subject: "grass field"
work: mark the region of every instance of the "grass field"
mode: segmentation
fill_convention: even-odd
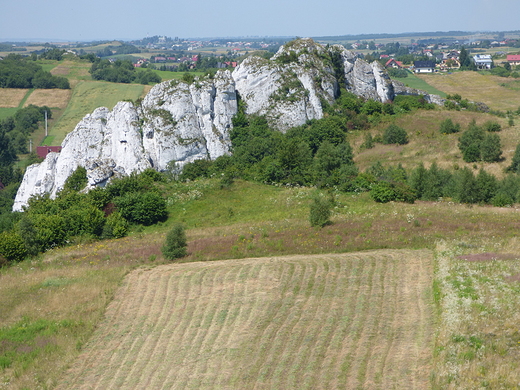
[[[356,254],[254,259],[164,266],[134,271],[125,280],[115,299],[108,308],[105,319],[58,389],[131,389],[142,388],[327,389],[382,388],[417,389],[428,388],[433,324],[431,293],[432,257],[429,251],[382,251]]]
[[[519,284],[512,277],[520,272],[516,253],[520,253],[518,208],[469,207],[448,202],[431,202],[376,204],[367,195],[337,194],[331,225],[319,230],[308,227],[308,212],[313,189],[276,187],[238,181],[228,190],[220,190],[216,179],[180,184],[168,184],[170,218],[166,223],[138,230],[125,239],[80,243],[50,251],[39,259],[29,260],[0,271],[0,361],[0,383],[7,383],[9,389],[52,387],[64,378],[64,371],[82,351],[90,354],[100,338],[94,338],[85,351],[82,347],[97,327],[99,337],[108,329],[98,324],[120,283],[124,283],[104,321],[116,321],[129,305],[140,311],[135,324],[128,319],[128,331],[142,329],[142,335],[133,339],[127,350],[116,349],[110,357],[133,364],[130,352],[142,348],[140,354],[152,354],[153,348],[172,348],[160,341],[178,336],[180,329],[160,333],[161,315],[179,316],[166,322],[186,328],[180,351],[164,350],[171,367],[196,370],[194,377],[169,378],[198,384],[214,375],[216,381],[249,381],[259,388],[279,388],[276,381],[284,381],[284,386],[309,387],[323,382],[329,386],[385,388],[395,373],[384,370],[405,367],[391,360],[400,354],[385,350],[405,345],[404,338],[389,344],[399,328],[412,344],[420,340],[426,362],[416,388],[463,388],[475,373],[475,364],[488,367],[477,378],[509,384],[520,380],[520,370],[510,371],[507,379],[497,377],[502,367],[515,367],[517,310],[511,309],[520,299]],[[397,323],[398,313],[414,308],[397,299],[386,301],[389,292],[404,292],[420,278],[429,275],[422,300],[434,317],[421,317],[432,338],[424,338],[410,322]],[[189,255],[181,263],[154,268],[164,262],[160,250],[166,231],[179,220],[187,227]],[[123,296],[135,297],[134,280],[144,289],[148,272],[162,282],[150,282],[154,289],[167,282],[171,289],[167,297],[145,307],[124,303]],[[106,376],[84,377],[81,357],[67,377],[73,390],[81,380],[104,387]],[[244,317],[231,315],[242,307],[257,310],[256,325],[239,337],[235,327]],[[143,366],[136,365],[130,373],[124,364],[119,372],[107,373],[121,389],[143,379],[131,376]],[[481,253],[509,254],[509,258],[483,263],[468,263],[455,256]],[[441,300],[454,289],[465,290],[469,285],[482,290],[477,300]],[[469,308],[455,332],[446,311],[449,303]],[[496,335],[496,341],[486,344],[486,353],[473,354],[470,339],[474,334],[481,340],[487,332]],[[331,299],[342,309],[365,313],[357,318],[346,311],[344,316],[326,306]],[[130,342],[114,327],[116,333],[106,335],[105,343]],[[242,362],[246,345],[254,347],[253,339],[264,346],[265,356],[255,349]],[[236,371],[229,373],[228,359],[252,374],[245,379]],[[200,284],[194,276],[205,269],[208,277]],[[157,310],[157,316],[138,317],[147,309]],[[325,339],[337,342],[336,349],[324,348]],[[160,291],[148,290],[141,298],[152,297]],[[186,277],[184,284],[176,285],[181,271]],[[182,313],[173,301],[187,303]],[[253,303],[262,300],[267,306],[253,308]],[[418,359],[404,359],[401,364],[412,364]],[[170,302],[163,312],[158,309],[163,302]],[[409,366],[409,379],[418,367]],[[339,344],[341,332],[350,335]],[[260,276],[252,266],[264,267]],[[157,362],[157,373],[167,371]],[[484,306],[489,306],[489,314],[482,315]],[[278,370],[293,373],[286,378]],[[299,258],[280,257],[299,253]],[[162,381],[160,377],[147,377],[152,381]],[[207,341],[200,341],[209,328]],[[138,268],[123,281],[123,275]],[[205,290],[198,301],[195,293]],[[285,278],[292,266],[292,278]],[[458,353],[445,352],[464,347]],[[394,317],[395,325],[384,320]],[[196,353],[203,358],[190,360]],[[456,363],[457,376],[451,374]],[[204,318],[203,326],[194,326]],[[100,354],[97,360],[110,358]],[[407,388],[399,381],[397,388]],[[241,342],[232,346],[231,339]],[[128,374],[128,383],[121,375]],[[267,343],[269,337],[277,342]]]
[[[55,137],[54,144],[59,145],[68,133],[74,129],[84,116],[92,112],[99,107],[105,107],[112,109],[119,101],[126,100],[136,100],[140,97],[144,96],[145,86],[136,84],[119,84],[106,82],[92,81],[87,82],[81,82],[74,88],[70,102],[63,114],[52,129],[52,133]]]
[[[456,72],[449,74],[440,73],[431,75],[423,74],[418,76],[430,85],[449,94],[459,93],[464,98],[474,101],[482,102],[488,105],[491,109],[504,111],[513,110],[517,110],[520,106],[520,94],[516,91],[501,85],[511,81],[511,79],[490,75],[485,75],[478,72],[467,72]]]
[[[404,78],[397,78],[397,80],[403,82],[407,86],[413,88],[422,90],[428,92],[429,94],[433,94],[438,95],[442,97],[446,97],[446,93],[441,90],[436,88],[420,77],[419,77],[412,73],[408,73],[408,77]]]

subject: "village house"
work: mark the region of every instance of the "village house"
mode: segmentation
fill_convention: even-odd
[[[432,61],[415,61],[414,64],[414,72],[417,73],[433,73],[435,70],[435,63]]]
[[[487,69],[491,69],[493,66],[493,61],[491,55],[480,54],[476,54],[473,58],[473,60],[475,64],[477,69],[482,69],[480,70]]]
[[[386,68],[402,69],[404,67],[402,62],[400,61],[398,61],[392,58],[393,59],[390,59],[386,62],[385,67]]]
[[[520,65],[520,55],[507,55],[507,59],[508,63],[512,66],[516,66]]]
[[[459,58],[445,58],[447,59],[443,59],[440,65],[441,70],[448,70],[459,69],[460,67],[460,61],[457,59]]]
[[[37,155],[41,158],[45,158],[46,157],[48,153],[53,152],[57,153],[61,152],[62,147],[60,146],[37,146],[36,151]]]

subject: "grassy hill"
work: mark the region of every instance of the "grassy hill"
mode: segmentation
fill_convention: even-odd
[[[142,388],[142,383],[169,384],[173,387],[212,388],[211,383],[238,388],[434,388],[516,388],[520,380],[520,334],[518,330],[520,295],[520,251],[518,205],[506,208],[454,204],[449,199],[411,204],[374,202],[367,193],[329,193],[334,199],[332,223],[322,229],[309,227],[309,208],[315,188],[275,186],[237,180],[230,188],[221,188],[218,178],[161,184],[161,192],[167,196],[169,220],[150,227],[134,227],[130,235],[120,240],[92,241],[86,238],[0,270],[0,383],[10,389],[99,387]],[[404,146],[378,145],[371,149],[361,150],[365,132],[355,131],[347,135],[354,149],[356,163],[362,171],[377,161],[413,168],[420,162],[452,169],[468,167],[475,171],[482,167],[500,177],[510,161],[518,141],[519,119],[511,127],[506,119],[489,114],[439,109],[395,117],[393,121],[407,130],[411,142]],[[73,128],[81,117],[99,105],[113,106],[118,100],[141,97],[147,87],[88,81],[85,65],[62,63],[51,70],[68,76],[74,87],[69,96],[32,91],[11,91],[13,104],[54,99],[57,112],[62,112],[51,129],[54,144]],[[516,110],[520,105],[520,96],[513,80],[466,72],[420,78],[443,92],[485,102],[495,110]],[[464,129],[473,118],[479,125],[491,119],[503,125],[500,134],[505,161],[497,163],[464,164],[457,146],[458,134],[443,135],[438,131],[442,120],[449,117]],[[166,233],[177,221],[187,226],[188,256],[175,264],[167,264],[160,253]],[[390,123],[380,121],[369,131],[375,136]]]

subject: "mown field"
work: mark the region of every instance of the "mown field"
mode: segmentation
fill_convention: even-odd
[[[430,251],[381,251],[356,254],[267,258],[172,265],[134,271],[127,277],[107,310],[105,318],[65,378],[58,384],[57,389],[215,388],[302,389],[379,388],[421,389],[429,386],[433,322],[431,293],[432,257]]]
[[[453,94],[458,93],[469,100],[482,102],[488,105],[492,110],[511,111],[517,110],[520,106],[519,96],[518,91],[510,89],[502,85],[510,79],[477,72],[455,72],[450,74],[439,73],[433,74],[422,74],[418,76],[430,85],[449,94]]]

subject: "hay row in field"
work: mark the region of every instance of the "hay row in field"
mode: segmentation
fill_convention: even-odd
[[[106,319],[60,385],[59,389],[229,388],[238,389],[315,389],[378,388],[421,389],[429,386],[432,316],[428,296],[432,275],[432,257],[429,251],[379,251],[359,254],[351,254],[254,259],[171,265],[138,270],[130,274],[106,313]]]

